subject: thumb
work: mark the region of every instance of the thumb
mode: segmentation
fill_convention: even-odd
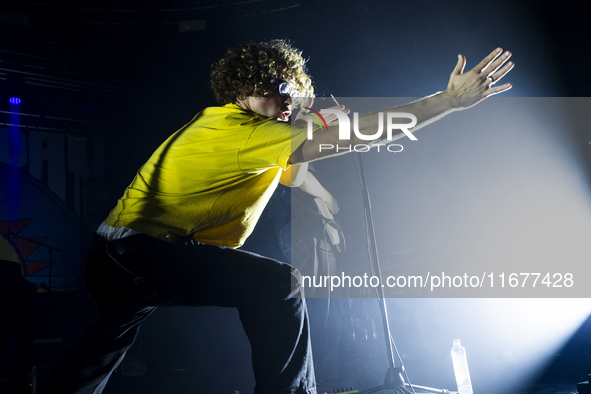
[[[463,73],[464,68],[466,64],[466,60],[464,56],[460,54],[458,56],[458,61],[453,71],[452,70],[452,75],[459,75]]]

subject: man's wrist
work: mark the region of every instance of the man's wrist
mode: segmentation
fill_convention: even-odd
[[[432,96],[436,97],[442,101],[442,105],[450,112],[461,110],[466,108],[466,103],[462,98],[455,95],[447,89],[437,93]]]
[[[441,92],[437,93],[441,98],[446,100],[446,104],[450,106],[450,111],[460,111],[471,107],[483,99],[475,95],[469,96],[467,95],[459,96],[454,92],[447,89]]]

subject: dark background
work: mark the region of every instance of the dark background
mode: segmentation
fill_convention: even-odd
[[[588,19],[583,2],[500,1],[496,2],[456,1],[270,1],[224,2],[183,0],[157,1],[14,1],[0,6],[0,127],[10,127],[8,97],[22,97],[20,130],[77,134],[104,142],[102,171],[84,182],[83,209],[70,197],[59,203],[75,217],[82,257],[90,234],[95,230],[149,154],[169,135],[191,119],[203,107],[216,104],[208,87],[209,66],[229,48],[249,40],[287,38],[303,50],[319,96],[345,97],[420,97],[444,89],[459,52],[468,58],[468,70],[498,45],[512,52],[516,68],[504,79],[515,85],[504,97],[587,97],[591,92]],[[159,310],[144,326],[141,343],[136,349],[148,363],[147,373],[138,377],[114,376],[107,393],[158,392],[250,393],[254,384],[249,364],[249,348],[234,310],[171,308]],[[319,380],[324,390],[347,385],[362,389],[382,383],[386,364],[375,300],[311,301]],[[458,333],[449,327],[460,320],[478,318],[477,306],[446,300],[390,300],[396,342],[400,342],[411,376],[419,384],[453,388],[453,373],[447,359],[452,337],[439,341],[433,332]],[[507,375],[501,366],[503,358],[492,349],[476,369],[480,392],[498,392],[508,381],[514,391],[550,390],[548,385],[568,386],[583,380],[590,371],[588,320],[565,348],[556,351],[546,372],[541,365],[523,382],[517,372]],[[93,314],[93,305],[83,289],[70,289],[39,293],[42,309],[37,338],[60,338],[54,344],[37,345],[40,380]],[[342,193],[358,194],[358,184],[319,175],[326,186]],[[59,257],[54,269],[67,265],[69,276],[79,277],[83,264],[83,257],[62,261]],[[376,324],[375,338],[364,342],[348,340],[351,331],[365,331]],[[359,200],[343,194],[343,218],[348,218]],[[30,277],[40,289],[47,288],[48,269]],[[588,153],[587,136],[582,136],[575,152],[584,159]],[[474,335],[471,348],[485,348],[486,340]],[[248,247],[265,252],[263,244],[252,241]],[[448,311],[459,307],[467,312],[458,316]],[[516,321],[504,328],[508,333],[521,322]],[[397,250],[415,246],[401,243]],[[413,210],[406,213],[414,217],[421,212]],[[43,233],[51,237],[54,230],[50,228]],[[0,220],[17,219],[8,214]]]

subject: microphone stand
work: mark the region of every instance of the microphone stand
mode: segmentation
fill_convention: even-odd
[[[388,318],[388,314],[385,299],[384,290],[380,285],[377,288],[382,321],[388,361],[388,368],[385,379],[383,384],[358,392],[361,394],[366,394],[389,390],[399,394],[414,394],[416,389],[420,391],[443,394],[449,394],[450,392],[444,389],[438,389],[410,384],[403,364],[392,337]],[[382,277],[377,246],[369,191],[367,186],[365,170],[362,155],[364,154],[358,152],[354,154],[364,201],[364,215],[367,234],[369,254],[369,262],[374,274],[380,278]],[[395,354],[399,361],[399,367],[395,361]]]

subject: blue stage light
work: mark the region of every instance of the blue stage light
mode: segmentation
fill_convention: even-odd
[[[20,98],[16,97],[11,97],[9,100],[10,104],[12,104],[16,105],[20,104],[22,100]]]

